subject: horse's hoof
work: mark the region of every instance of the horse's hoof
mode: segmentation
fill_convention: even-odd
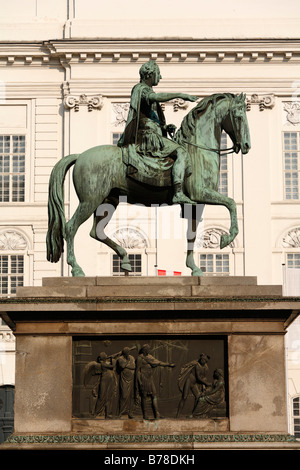
[[[130,263],[124,263],[122,264],[121,262],[121,266],[120,264],[121,269],[125,271],[132,272],[132,268]]]
[[[85,274],[81,268],[73,268],[71,272],[73,277],[85,277]]]
[[[194,276],[204,276],[204,275],[203,271],[199,268],[193,270],[192,271],[191,275]]]

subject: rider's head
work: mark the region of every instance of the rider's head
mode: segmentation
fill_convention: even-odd
[[[148,62],[144,63],[141,67],[139,71],[140,77],[140,81],[144,81],[148,79],[152,76],[156,79],[154,84],[158,83],[160,78],[161,78],[160,74],[160,70],[158,66],[155,61],[151,60]]]

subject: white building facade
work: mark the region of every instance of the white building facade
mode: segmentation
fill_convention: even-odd
[[[18,285],[40,285],[43,277],[71,275],[64,257],[55,265],[46,260],[48,180],[53,166],[64,156],[99,145],[114,144],[124,129],[132,87],[139,81],[139,68],[146,61],[155,59],[163,75],[157,91],[182,92],[204,97],[217,92],[246,93],[252,147],[248,155],[232,154],[222,158],[220,173],[220,191],[236,200],[238,213],[239,233],[231,246],[223,250],[219,249],[220,235],[229,230],[230,222],[228,211],[219,205],[205,207],[196,242],[196,261],[209,275],[257,276],[259,284],[283,284],[287,295],[300,295],[300,48],[299,29],[300,7],[297,1],[288,0],[284,5],[254,1],[247,6],[242,2],[205,2],[188,0],[179,18],[180,2],[143,2],[113,0],[108,4],[91,0],[54,0],[50,3],[45,0],[0,0],[2,15],[0,25],[0,297],[14,295]],[[118,208],[105,232],[127,249],[132,261],[134,275],[154,276],[158,269],[190,275],[185,265],[186,247],[186,222],[180,218],[178,206],[149,208],[127,205],[125,200]],[[118,260],[112,251],[89,237],[92,219],[79,228],[75,243],[76,257],[87,276],[120,275]],[[292,434],[298,425],[300,392],[299,343],[294,338],[292,363],[293,379],[289,383],[290,400],[296,410],[290,420]],[[179,127],[183,118],[196,104],[174,100],[164,105],[167,121]],[[67,219],[74,213],[77,203],[70,172],[65,181],[65,210]],[[2,336],[0,353],[12,349],[7,336]],[[13,374],[2,373],[2,385],[13,384]],[[223,135],[223,145],[230,147],[230,139]]]

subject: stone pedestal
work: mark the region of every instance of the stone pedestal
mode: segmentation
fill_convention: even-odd
[[[16,337],[15,433],[2,445],[2,449],[22,448],[81,449],[229,449],[279,449],[300,448],[300,443],[287,433],[286,382],[284,339],[287,327],[300,312],[300,298],[282,297],[281,286],[259,286],[255,277],[123,277],[44,278],[42,287],[23,287],[18,289],[17,297],[0,301],[1,316],[13,330]],[[222,365],[225,369],[226,397],[226,410],[198,419],[188,419],[185,414],[177,418],[170,413],[165,419],[144,419],[140,416],[130,419],[125,416],[109,418],[89,416],[81,385],[82,357],[86,358],[84,348],[95,346],[95,341],[112,347],[107,351],[115,351],[114,345],[160,341],[164,344],[194,341],[200,345],[222,342]],[[158,406],[164,406],[163,398],[158,391]],[[181,392],[171,391],[175,401]],[[91,361],[97,359],[89,352]],[[176,357],[180,363],[181,354]]]

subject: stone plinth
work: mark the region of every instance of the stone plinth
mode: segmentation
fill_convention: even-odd
[[[300,444],[287,434],[286,381],[284,339],[287,327],[300,312],[300,298],[282,297],[281,286],[259,286],[255,277],[124,277],[44,278],[42,287],[20,287],[15,298],[0,300],[1,316],[14,331],[17,343],[15,413],[15,432],[1,448],[55,448],[144,449],[271,448],[276,449],[299,448]],[[226,371],[227,407],[226,415],[198,419],[174,418],[144,420],[140,418],[103,419],[103,417],[79,416],[74,411],[75,384],[78,379],[74,365],[75,350],[78,344],[83,348],[94,341],[120,341],[180,340],[223,341]]]

